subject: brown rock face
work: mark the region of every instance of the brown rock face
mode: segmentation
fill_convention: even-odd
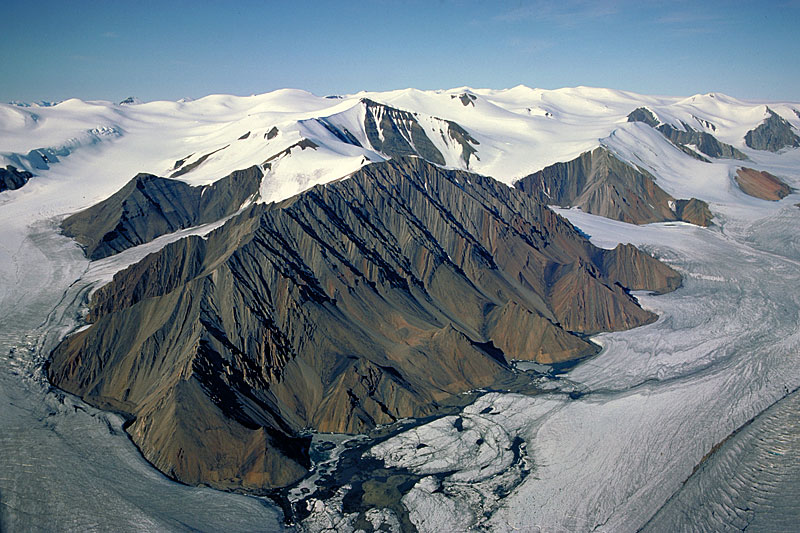
[[[546,204],[564,207],[578,207],[589,213],[625,222],[637,224],[678,220],[684,220],[706,226],[711,222],[707,204],[697,199],[676,201],[656,184],[652,175],[623,162],[601,146],[569,162],[555,164],[517,181],[515,187],[537,198]],[[693,207],[687,211],[683,207],[688,203],[692,203]],[[685,212],[689,218],[682,217]]]
[[[541,314],[519,306],[515,301],[510,301],[503,306],[495,309],[489,323],[491,335],[497,342],[497,348],[501,350],[509,360],[528,360],[546,364],[557,363],[581,358],[596,353],[595,346],[555,325]]]
[[[578,334],[635,327],[656,319],[630,296],[625,287],[664,291],[678,287],[680,275],[629,245],[603,251],[591,245],[570,224],[529,195],[488,178],[464,172],[443,170],[413,156],[366,166],[350,178],[314,188],[282,203],[250,207],[204,239],[193,236],[173,243],[116,275],[112,282],[95,293],[91,303],[91,327],[64,340],[53,353],[49,373],[53,382],[94,404],[128,413],[136,419],[129,428],[133,439],[152,463],[177,480],[223,488],[260,489],[285,485],[301,477],[308,465],[307,444],[297,433],[308,426],[323,431],[356,432],[405,417],[431,414],[450,396],[509,377],[508,359],[525,359],[548,363],[576,359],[597,350]]]
[[[656,293],[663,293],[670,292],[680,287],[681,279],[671,268],[654,258],[644,253],[631,244],[621,244],[611,251],[604,250],[599,260],[596,260],[602,271],[628,289],[633,290],[653,290],[652,287],[657,286]]]
[[[675,200],[675,212],[677,217],[681,220],[693,224],[706,227],[710,225],[712,220],[713,216],[706,202],[694,198],[687,200]]]
[[[778,201],[791,193],[791,188],[773,175],[765,171],[759,171],[749,168],[743,167],[738,169],[735,178],[739,187],[744,193],[757,198],[770,201]]]

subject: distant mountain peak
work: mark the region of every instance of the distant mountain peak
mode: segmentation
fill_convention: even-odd
[[[132,96],[130,96],[119,102],[119,105],[136,105],[141,104],[143,103],[139,98]]]

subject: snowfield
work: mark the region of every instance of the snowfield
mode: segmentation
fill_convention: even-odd
[[[282,528],[281,513],[271,501],[180,485],[157,473],[131,444],[117,415],[99,411],[47,385],[42,367],[52,346],[80,323],[87,295],[121,269],[169,242],[189,234],[204,234],[225,221],[184,230],[95,263],[87,261],[76,244],[58,233],[58,221],[113,194],[140,171],[167,177],[192,164],[193,168],[177,178],[193,185],[207,184],[238,170],[270,161],[261,185],[259,202],[279,201],[315,185],[346,177],[365,165],[387,157],[372,147],[363,129],[366,99],[412,113],[450,167],[467,168],[459,145],[447,134],[444,120],[456,122],[478,142],[468,169],[507,183],[602,145],[624,160],[652,173],[661,187],[675,197],[707,200],[715,217],[710,229],[679,222],[634,226],[569,209],[557,210],[603,248],[630,241],[683,273],[684,287],[665,296],[636,295],[642,305],[660,314],[658,322],[630,331],[598,335],[603,352],[560,376],[537,376],[542,393],[528,396],[493,391],[460,412],[404,431],[368,450],[369,455],[422,476],[402,500],[419,531],[584,531],[792,529],[800,515],[796,505],[800,483],[800,433],[796,424],[800,394],[800,215],[797,192],[775,203],[742,194],[732,177],[741,165],[770,172],[800,190],[800,148],[773,153],[747,148],[743,136],[767,117],[766,105],[800,130],[800,103],[749,102],[718,94],[660,97],[583,87],[547,91],[521,86],[504,90],[460,88],[443,91],[404,90],[326,98],[294,89],[247,97],[215,95],[189,102],[154,102],[130,105],[70,100],[51,106],[0,105],[0,166],[13,165],[36,175],[23,188],[0,195],[0,530],[274,530]],[[687,156],[647,124],[627,122],[627,114],[644,106],[662,123],[707,132],[747,154],[749,161],[714,159],[709,164]],[[353,517],[341,513],[341,496],[314,504],[303,530],[352,529]],[[390,509],[374,509],[367,518],[396,531],[400,522]],[[359,143],[346,142],[332,130],[349,132]]]

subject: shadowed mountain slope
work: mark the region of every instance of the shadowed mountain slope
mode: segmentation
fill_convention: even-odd
[[[789,122],[768,107],[766,109],[768,116],[761,124],[752,130],[748,131],[745,137],[745,143],[750,147],[755,149],[776,152],[787,147],[800,147],[800,138],[794,133],[793,128]]]
[[[480,143],[465,129],[456,122],[400,109],[363,97],[358,105],[347,111],[324,118],[313,119],[342,142],[365,148],[370,148],[389,158],[416,155],[430,162],[440,165],[470,166],[471,158],[479,159],[476,148]]]
[[[197,225],[216,221],[235,212],[250,198],[258,193],[262,174],[257,166],[234,172],[210,185],[194,187],[178,180],[159,177],[148,174],[139,174],[119,191],[104,201],[65,219],[61,225],[63,232],[78,241],[84,248],[87,257],[93,260],[104,258],[131,247],[148,242],[162,235]]]

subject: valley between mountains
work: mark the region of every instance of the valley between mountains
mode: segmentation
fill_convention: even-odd
[[[784,442],[780,457],[799,454],[790,415],[800,381],[797,207],[800,178],[800,104],[744,102],[718,93],[673,99],[586,87],[546,91],[521,87],[505,90],[400,91],[324,97],[288,90],[245,98],[218,95],[187,102],[122,103],[68,101],[50,106],[0,105],[0,214],[2,231],[0,307],[6,408],[0,422],[17,436],[0,440],[10,474],[0,481],[2,527],[58,528],[87,514],[104,523],[125,514],[133,525],[147,516],[155,529],[217,529],[202,509],[178,519],[167,502],[236,508],[225,529],[371,530],[664,529],[691,517],[700,525],[789,524],[795,512],[780,493],[797,482],[795,469],[781,468],[762,480],[758,455],[741,468],[746,482],[725,482],[724,472],[763,436]],[[52,506],[85,493],[93,482],[114,493],[114,512],[92,497],[59,519]],[[151,488],[114,492],[116,484],[133,477]],[[86,442],[87,426],[107,451],[100,459]],[[74,465],[66,469],[42,460],[48,449]],[[38,443],[27,459],[23,440]],[[713,485],[712,500],[697,491]],[[89,463],[106,466],[77,474]]]

